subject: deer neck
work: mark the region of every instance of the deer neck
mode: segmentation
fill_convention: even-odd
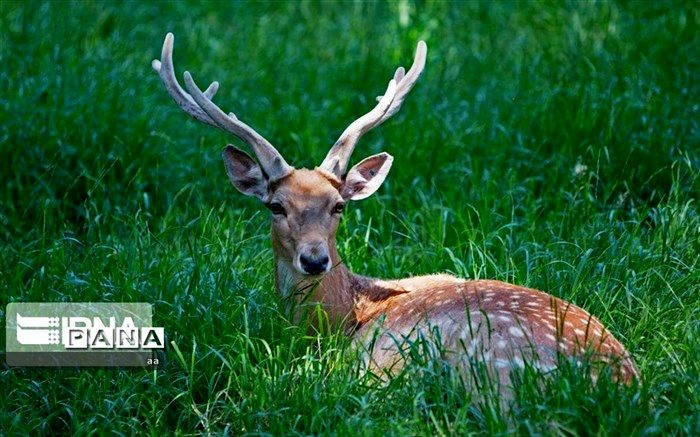
[[[275,277],[277,290],[284,300],[288,313],[293,314],[293,320],[298,323],[303,317],[311,315],[312,325],[318,326],[318,321],[313,314],[317,305],[321,306],[328,316],[329,320],[333,326],[341,326],[347,331],[351,331],[380,314],[390,305],[393,297],[407,292],[408,290],[395,281],[387,281],[353,274],[345,265],[339,257],[336,247],[332,245],[329,250],[333,266],[329,272],[319,277],[311,277],[300,274],[294,267],[291,260],[286,259],[275,249]]]
[[[340,259],[335,246],[330,246],[329,249],[332,266],[331,270],[323,275],[312,277],[300,274],[293,265],[291,260],[284,257],[279,251],[275,250],[275,284],[278,292],[282,297],[288,311],[292,313],[295,322],[299,322],[305,314],[314,312],[317,305],[321,306],[327,314],[332,324],[354,324],[353,313],[357,291],[356,285],[358,276],[351,273]]]

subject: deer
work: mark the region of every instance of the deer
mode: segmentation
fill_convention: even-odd
[[[379,189],[392,167],[393,157],[385,152],[364,158],[348,170],[349,161],[359,138],[397,113],[424,70],[427,53],[426,43],[419,40],[411,69],[398,68],[374,108],[351,123],[332,146],[320,166],[311,169],[291,167],[275,147],[231,112],[226,113],[212,101],[220,85],[215,80],[202,92],[189,72],[184,72],[185,91],[176,79],[173,63],[174,34],[168,33],[162,47],[161,59],[151,61],[168,93],[186,114],[203,123],[232,134],[251,148],[257,161],[241,149],[229,144],[223,149],[222,158],[230,182],[241,194],[259,199],[270,211],[275,288],[283,300],[294,304],[295,318],[319,305],[329,321],[351,337],[352,344],[359,350],[366,369],[379,374],[395,375],[407,365],[405,346],[420,337],[437,343],[449,365],[460,371],[467,371],[475,358],[507,388],[511,372],[529,367],[545,374],[555,371],[563,359],[576,361],[588,353],[613,370],[613,379],[630,384],[641,375],[630,353],[597,318],[578,306],[541,291],[494,280],[467,280],[443,274],[384,280],[353,274],[340,258],[336,243],[336,232],[346,203],[367,198]]]

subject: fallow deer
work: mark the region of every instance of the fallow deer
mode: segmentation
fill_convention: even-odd
[[[407,72],[399,66],[375,108],[350,124],[331,148],[321,165],[311,170],[293,168],[271,144],[232,113],[227,114],[212,102],[219,83],[213,82],[204,92],[197,86],[189,72],[184,72],[185,92],[175,77],[172,56],[174,37],[169,32],[163,44],[161,59],[152,62],[170,95],[185,113],[204,123],[231,133],[250,146],[258,161],[230,144],[223,149],[223,159],[228,176],[236,189],[245,195],[256,197],[271,211],[271,235],[275,266],[275,285],[280,296],[296,303],[296,312],[307,311],[309,304],[322,306],[331,321],[344,326],[372,369],[394,373],[404,365],[402,344],[437,329],[438,336],[431,336],[456,370],[466,370],[473,358],[482,360],[489,372],[507,382],[511,371],[528,365],[543,372],[555,369],[562,357],[574,359],[582,354],[591,352],[614,368],[614,377],[627,383],[640,375],[626,348],[596,318],[577,306],[540,291],[493,280],[466,280],[443,274],[392,280],[375,279],[354,274],[341,262],[336,246],[336,232],[343,209],[348,201],[364,199],[374,193],[387,176],[393,159],[388,153],[382,153],[365,158],[347,171],[349,160],[359,138],[397,112],[424,69],[427,49],[423,40],[418,43],[413,64]]]

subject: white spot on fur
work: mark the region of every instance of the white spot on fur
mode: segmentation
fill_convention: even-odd
[[[549,324],[548,320],[543,316],[541,314],[538,318],[539,320],[543,325],[544,326],[548,326]]]
[[[549,372],[555,369],[556,367],[555,365],[549,364],[544,364],[540,362],[535,362],[532,364],[534,368],[542,372]]]
[[[507,344],[505,340],[499,340],[497,343],[497,347],[500,349],[505,349],[505,348]]]
[[[476,350],[480,343],[480,339],[478,337],[473,339],[472,340],[467,348],[467,351],[468,355],[472,356],[475,354]]]
[[[517,337],[524,337],[525,334],[524,334],[523,330],[518,327],[514,326],[512,326],[508,328],[508,331],[512,336]]]
[[[585,331],[584,331],[580,329],[575,329],[574,331],[577,335],[581,336],[585,336]]]
[[[495,367],[500,369],[504,368],[509,367],[509,363],[507,360],[501,359],[496,359],[495,362]]]

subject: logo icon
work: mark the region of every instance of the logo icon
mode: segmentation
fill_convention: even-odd
[[[6,327],[7,363],[11,366],[150,366],[159,364],[159,360],[153,351],[166,348],[164,328],[152,326],[152,306],[146,303],[12,303],[7,305],[6,316]]]
[[[25,345],[51,345],[59,343],[59,329],[50,329],[59,327],[59,317],[23,317],[17,312],[16,322],[17,324],[16,336],[18,343]]]

